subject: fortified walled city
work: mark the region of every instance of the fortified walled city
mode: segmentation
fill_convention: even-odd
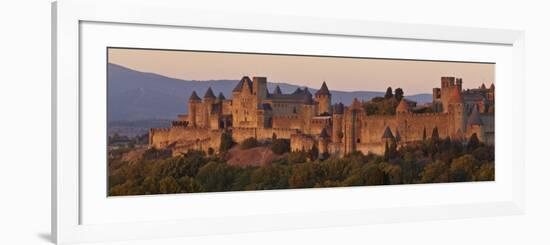
[[[421,112],[415,102],[402,98],[399,102],[394,115],[368,115],[361,102],[357,98],[349,105],[338,103],[332,104],[331,93],[325,81],[314,95],[306,88],[299,88],[291,94],[283,94],[278,85],[272,92],[268,91],[266,77],[248,77],[244,76],[232,91],[232,98],[228,99],[221,93],[216,96],[210,87],[201,99],[194,91],[189,99],[187,115],[179,115],[170,128],[152,128],[149,132],[149,143],[151,147],[171,149],[174,155],[182,154],[191,149],[206,150],[210,148],[219,149],[222,133],[230,133],[234,141],[239,143],[252,136],[260,141],[275,138],[290,139],[291,151],[308,150],[315,146],[323,156],[339,156],[356,151],[365,153],[383,154],[386,144],[393,142],[402,145],[423,140],[426,134],[437,130],[439,137],[465,141],[475,133],[480,141],[490,145],[494,144],[494,84],[487,88],[484,84],[474,89],[462,89],[462,78],[441,77],[441,88],[433,88],[433,98],[429,112]]]

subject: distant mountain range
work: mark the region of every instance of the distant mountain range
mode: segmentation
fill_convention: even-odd
[[[142,72],[126,68],[112,63],[108,65],[108,119],[110,123],[119,121],[126,122],[157,119],[176,119],[176,114],[183,114],[187,113],[187,101],[193,90],[200,96],[204,95],[208,87],[212,87],[216,95],[221,91],[227,98],[231,98],[233,89],[239,80],[210,80],[206,81],[186,80],[171,78],[157,74]],[[377,96],[383,96],[385,92],[361,91],[348,92],[331,90],[332,98],[333,103],[340,102],[349,105],[354,97],[360,100],[368,100]],[[276,85],[279,85],[283,93],[290,93],[300,86],[283,83],[278,83],[268,82],[268,90],[272,92]],[[432,94],[415,94],[417,95],[406,96],[407,99],[423,103],[431,102],[432,98]],[[310,88],[311,93],[315,93],[318,89]]]

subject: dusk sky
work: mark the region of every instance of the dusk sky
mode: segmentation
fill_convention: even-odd
[[[395,88],[402,87],[406,94],[431,93],[433,87],[440,87],[440,77],[445,76],[463,77],[463,88],[475,88],[484,83],[488,86],[495,81],[495,64],[424,61],[391,60],[381,59],[320,57],[226,53],[153,50],[131,49],[116,49],[110,48],[108,54],[108,61],[138,71],[155,73],[169,77],[187,80],[237,80],[244,76],[266,76],[269,82],[282,82],[319,89],[323,81],[327,82],[329,89],[345,91],[385,91],[388,86]]]

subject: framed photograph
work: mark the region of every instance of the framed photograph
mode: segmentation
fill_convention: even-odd
[[[125,240],[256,231],[521,214],[524,210],[524,124],[523,31],[283,16],[268,16],[251,13],[190,11],[180,2],[136,0],[129,5],[116,1],[64,1],[53,2],[53,85],[52,234],[57,243]]]

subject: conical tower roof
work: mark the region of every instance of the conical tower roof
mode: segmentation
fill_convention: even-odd
[[[202,97],[205,99],[216,99],[216,97],[213,92],[214,91],[210,88],[212,87],[209,87],[206,92],[204,96]]]
[[[495,89],[495,86],[493,82],[490,86],[490,89],[493,90]]]
[[[277,85],[274,90],[273,94],[277,95],[281,95],[282,93],[281,89],[280,89],[279,85]]]
[[[381,139],[394,139],[394,136],[389,127],[386,127],[382,136]]]
[[[403,98],[402,98],[396,109],[396,113],[408,113],[410,112],[410,108],[408,102]]]
[[[398,128],[396,128],[395,140],[399,142],[400,140],[401,142],[401,138]]]
[[[309,105],[313,104],[313,100],[312,95],[309,91],[307,87],[304,90],[304,104],[308,104]]]
[[[221,100],[225,100],[226,99],[223,93],[221,92],[220,92],[217,98],[217,99],[221,101]]]
[[[304,92],[301,88],[298,87],[293,93],[294,94],[300,94]]]
[[[323,95],[331,95],[329,90],[327,86],[325,81],[324,80],[321,87],[315,94],[316,96]]]
[[[481,88],[482,89],[486,89],[486,87],[485,83],[482,83]]]
[[[189,101],[201,101],[201,99],[194,90],[189,98]]]
[[[477,106],[474,106],[474,108],[468,119],[467,124],[470,125],[482,125],[481,117],[478,108],[477,110]]]
[[[242,92],[242,90],[245,84],[246,84],[249,89],[253,88],[252,87],[252,82],[248,76],[243,76],[242,78],[233,90],[233,92]]]

